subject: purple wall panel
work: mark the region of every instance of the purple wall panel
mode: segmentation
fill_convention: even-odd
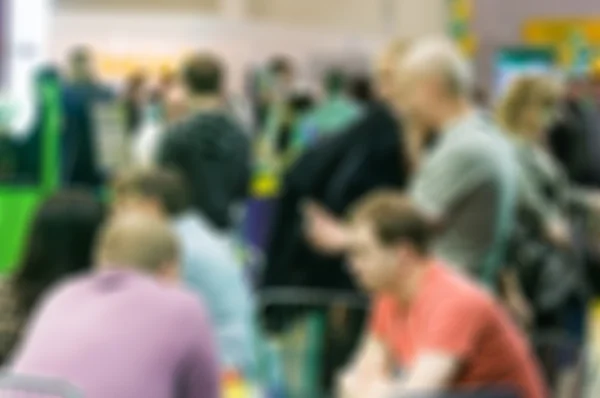
[[[566,18],[573,17],[600,18],[600,0],[475,0],[475,14],[473,28],[479,40],[479,49],[476,61],[476,65],[480,82],[487,85],[491,83],[493,78],[493,65],[492,58],[496,50],[504,46],[520,44],[521,40],[521,31],[524,23],[531,18],[558,17]]]

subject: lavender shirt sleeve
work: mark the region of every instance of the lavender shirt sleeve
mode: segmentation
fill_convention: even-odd
[[[190,310],[186,320],[183,324],[186,329],[187,340],[185,358],[179,379],[180,381],[178,398],[221,398],[221,392],[220,381],[221,375],[219,366],[216,341],[213,335],[212,327],[204,310],[198,305],[194,305]]]

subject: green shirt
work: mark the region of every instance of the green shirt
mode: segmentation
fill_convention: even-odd
[[[326,136],[337,133],[358,119],[362,114],[362,108],[355,102],[341,95],[337,95],[329,98],[324,101],[301,120],[295,135],[294,142],[294,148],[304,148]]]

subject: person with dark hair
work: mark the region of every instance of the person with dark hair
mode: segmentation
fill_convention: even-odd
[[[314,100],[309,93],[298,92],[291,94],[286,106],[282,108],[282,116],[279,121],[280,123],[276,132],[274,148],[276,153],[285,157],[290,154],[295,155],[290,150],[294,150],[294,141],[298,134],[299,127],[304,119],[311,111],[314,105]],[[291,160],[295,159],[292,155]]]
[[[280,55],[275,57],[271,60],[269,69],[270,69],[272,73],[279,75],[289,75],[293,74],[294,68],[292,62],[285,56]]]
[[[349,97],[358,103],[364,106],[369,106],[375,102],[376,98],[372,85],[372,83],[368,76],[355,76],[350,79],[348,93],[349,91]]]
[[[3,281],[0,290],[0,308],[2,316],[0,323],[0,362],[4,363],[12,352],[19,339],[31,312],[48,289],[62,279],[87,269],[91,265],[94,240],[104,216],[103,206],[90,194],[82,191],[65,191],[50,198],[41,205],[33,219],[28,239],[21,262],[13,277]]]
[[[220,95],[223,86],[225,75],[224,67],[219,59],[210,54],[198,54],[187,60],[183,67],[182,73],[184,82],[192,95]]]
[[[115,210],[120,213],[140,211],[151,216],[171,220],[180,245],[182,270],[182,277],[185,285],[202,299],[206,304],[216,331],[222,365],[225,369],[239,372],[250,377],[255,370],[253,326],[254,308],[252,296],[244,277],[241,265],[235,256],[232,242],[213,228],[203,214],[190,210],[187,204],[185,187],[177,174],[162,170],[144,170],[125,175],[115,185],[116,199]]]
[[[103,228],[94,249],[94,270],[63,283],[47,295],[41,304],[9,367],[11,372],[46,378],[57,378],[71,384],[87,398],[131,398],[135,397],[156,398],[217,398],[221,396],[220,381],[221,377],[212,327],[204,308],[195,297],[178,286],[179,252],[177,241],[168,223],[145,215],[133,213],[112,218]]]
[[[267,248],[265,265],[260,284],[262,290],[295,287],[312,289],[316,288],[355,293],[356,287],[341,256],[324,253],[314,248],[303,232],[307,225],[302,210],[304,201],[316,200],[340,217],[352,204],[366,193],[385,187],[405,188],[412,165],[407,137],[407,127],[398,117],[393,107],[393,89],[396,77],[393,71],[406,46],[404,41],[395,41],[378,57],[374,79],[377,99],[365,112],[364,116],[338,134],[325,139],[304,151],[286,173],[283,191],[274,215]],[[324,371],[320,386],[325,390],[330,390],[334,377],[345,363],[362,330],[362,324],[366,315],[364,311],[345,309],[344,322],[327,322],[323,363]],[[278,333],[297,323],[303,312],[293,312],[270,308],[264,311],[266,328],[272,333]],[[316,314],[318,320],[324,314],[319,310]]]
[[[134,135],[138,130],[142,123],[143,119],[142,111],[147,78],[142,72],[135,72],[128,77],[126,82],[124,103],[126,116],[127,131],[130,135]]]
[[[542,398],[547,397],[541,375],[526,341],[499,304],[482,288],[467,277],[453,270],[432,254],[433,234],[430,222],[410,199],[392,191],[379,191],[364,198],[351,210],[348,224],[352,234],[345,249],[349,258],[351,271],[363,288],[376,297],[366,338],[353,362],[340,381],[340,398],[365,397],[380,398],[418,393],[438,394],[458,389],[509,389],[524,398]],[[401,379],[395,376],[398,369],[403,373]]]
[[[98,187],[104,179],[99,160],[99,150],[96,146],[95,140],[96,132],[99,127],[95,119],[96,107],[100,104],[111,100],[114,96],[110,89],[104,85],[98,80],[94,66],[94,57],[91,49],[81,46],[74,49],[69,56],[69,69],[67,74],[68,78],[64,88],[63,150],[62,163],[62,171],[64,183],[68,186],[75,186]]]
[[[175,171],[183,177],[185,185],[189,187],[192,207],[207,218],[212,225],[222,231],[231,230],[237,221],[234,214],[235,206],[246,198],[249,189],[250,171],[250,142],[238,122],[226,109],[224,91],[225,77],[226,73],[220,61],[212,55],[201,53],[189,58],[184,64],[182,73],[185,86],[187,90],[191,115],[168,128],[158,149],[157,160],[158,165]]]
[[[293,61],[285,56],[276,56],[269,61],[266,66],[256,73],[256,84],[257,94],[255,100],[254,118],[260,133],[268,133],[272,129],[273,120],[279,117],[282,110],[287,105],[291,95],[295,81],[295,70]]]
[[[270,61],[268,70],[269,72],[271,83],[271,94],[276,97],[275,100],[285,100],[292,90],[295,78],[295,68],[292,60],[285,56],[276,56]]]
[[[319,105],[315,107],[313,111],[309,113],[301,123],[298,134],[295,138],[295,148],[305,148],[312,145],[325,137],[342,131],[348,126],[360,118],[363,112],[362,108],[352,99],[348,95],[347,89],[348,89],[346,76],[342,70],[333,68],[335,69],[328,70],[323,79],[323,88],[324,96]]]

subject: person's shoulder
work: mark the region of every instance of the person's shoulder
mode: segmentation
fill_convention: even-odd
[[[198,328],[210,329],[210,319],[206,305],[202,299],[196,295],[181,286],[171,286],[169,287],[163,287],[162,292],[165,314],[171,320],[174,327],[179,329],[183,325],[193,325],[196,333]]]
[[[371,311],[376,313],[380,316],[383,314],[393,314],[395,310],[396,305],[395,304],[395,299],[391,295],[385,294],[380,294],[374,298],[373,302],[371,306]]]
[[[54,308],[63,308],[63,306],[69,306],[77,302],[82,296],[87,294],[90,290],[90,284],[92,280],[91,275],[81,274],[65,278],[47,289],[41,296],[39,308],[47,309]]]
[[[192,129],[198,123],[197,119],[198,115],[189,115],[175,122],[171,123],[165,127],[166,136],[170,136],[177,135],[184,133]]]
[[[465,161],[476,161],[480,163],[495,164],[500,159],[506,159],[515,156],[515,150],[509,139],[497,128],[493,126],[482,126],[472,131],[467,132],[458,139],[445,147],[446,153],[451,154]]]
[[[465,313],[476,314],[483,314],[492,310],[495,304],[494,298],[490,292],[486,290],[470,277],[448,266],[442,264],[437,266],[437,284],[436,291],[444,298],[440,301],[446,306],[453,306],[465,311]]]
[[[168,285],[156,281],[153,296],[158,304],[159,303],[166,313],[173,314],[175,317],[180,318],[188,316],[205,316],[204,302],[195,295],[179,284]]]

